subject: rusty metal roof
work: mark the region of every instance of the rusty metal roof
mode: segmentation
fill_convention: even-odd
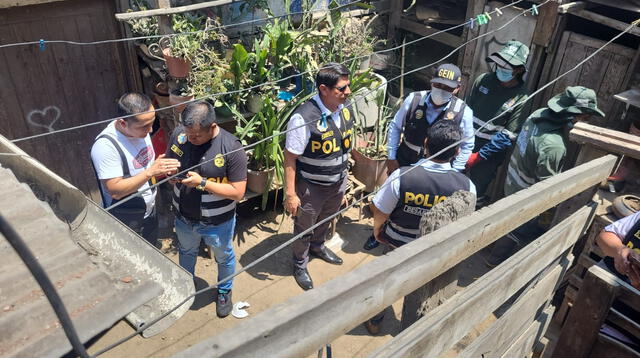
[[[116,277],[105,266],[109,264],[98,255],[92,255],[73,241],[70,226],[58,218],[47,202],[39,200],[28,185],[19,182],[9,169],[0,168],[0,211],[25,241],[47,273],[57,289],[73,321],[81,340],[85,341],[107,328],[138,307],[161,294],[163,290],[158,283],[130,276]],[[54,312],[39,286],[24,264],[4,237],[0,234],[0,356],[59,356],[68,352],[71,348]]]

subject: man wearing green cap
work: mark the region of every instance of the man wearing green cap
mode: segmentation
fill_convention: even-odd
[[[572,86],[548,101],[548,107],[539,109],[530,115],[525,122],[516,140],[515,147],[510,159],[504,190],[505,196],[510,195],[555,175],[561,172],[566,154],[566,143],[568,139],[568,131],[576,122],[585,120],[592,115],[601,117],[605,115],[597,106],[597,98],[594,90],[580,86]],[[487,261],[490,266],[497,265],[513,253],[517,246],[524,246],[539,236],[542,232],[537,223],[536,217],[502,238],[495,244]]]
[[[466,168],[472,180],[477,187],[477,205],[482,206],[487,203],[486,192],[499,167],[503,162],[516,137],[525,119],[523,108],[528,95],[524,79],[529,48],[519,41],[511,40],[499,51],[486,58],[493,72],[480,74],[475,81],[466,101],[473,111],[474,115],[473,122],[475,130],[479,130],[476,134],[474,151],[467,162]]]

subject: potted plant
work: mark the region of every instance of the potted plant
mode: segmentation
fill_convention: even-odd
[[[282,147],[285,137],[280,135],[255,145],[251,150],[248,166],[247,188],[251,191],[263,195],[262,208],[266,208],[267,197],[269,190],[272,186],[274,180],[284,183],[284,155]],[[236,112],[238,123],[235,134],[245,146],[259,141],[284,131],[290,115],[300,103],[309,99],[310,95],[296,97],[277,109],[272,99],[274,93],[269,93],[264,99],[264,104],[259,112],[254,115],[249,119],[245,119],[241,114]]]
[[[393,106],[388,106],[384,104],[384,92],[379,92],[376,98],[378,111],[372,133],[368,131],[366,126],[365,126],[361,117],[357,112],[355,114],[358,121],[356,146],[352,152],[352,157],[355,161],[355,165],[353,171],[354,176],[366,186],[366,191],[371,192],[378,186],[383,184],[387,177],[386,163],[387,157],[386,146],[388,130],[388,126],[399,108],[400,104]]]

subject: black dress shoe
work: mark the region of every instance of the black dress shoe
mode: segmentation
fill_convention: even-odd
[[[371,250],[379,246],[380,243],[375,239],[374,235],[371,235],[367,240],[363,248],[366,250]]]
[[[323,248],[317,251],[314,251],[310,250],[311,255],[312,255],[321,259],[331,264],[337,265],[341,265],[343,262],[343,260],[327,247],[323,247]]]
[[[294,270],[294,277],[298,285],[305,291],[313,288],[313,285],[312,280],[309,274],[307,268],[303,269],[295,267]]]

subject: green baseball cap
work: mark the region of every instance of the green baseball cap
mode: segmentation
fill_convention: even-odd
[[[528,47],[524,44],[518,41],[514,40],[509,40],[501,50],[492,54],[488,57],[486,59],[487,62],[494,62],[503,67],[512,67],[525,66],[527,61],[528,56],[530,51]]]
[[[577,114],[591,114],[604,117],[605,113],[600,110],[597,106],[597,96],[594,90],[581,86],[568,86],[564,92],[555,96],[548,101],[548,107],[556,113],[565,112]]]

